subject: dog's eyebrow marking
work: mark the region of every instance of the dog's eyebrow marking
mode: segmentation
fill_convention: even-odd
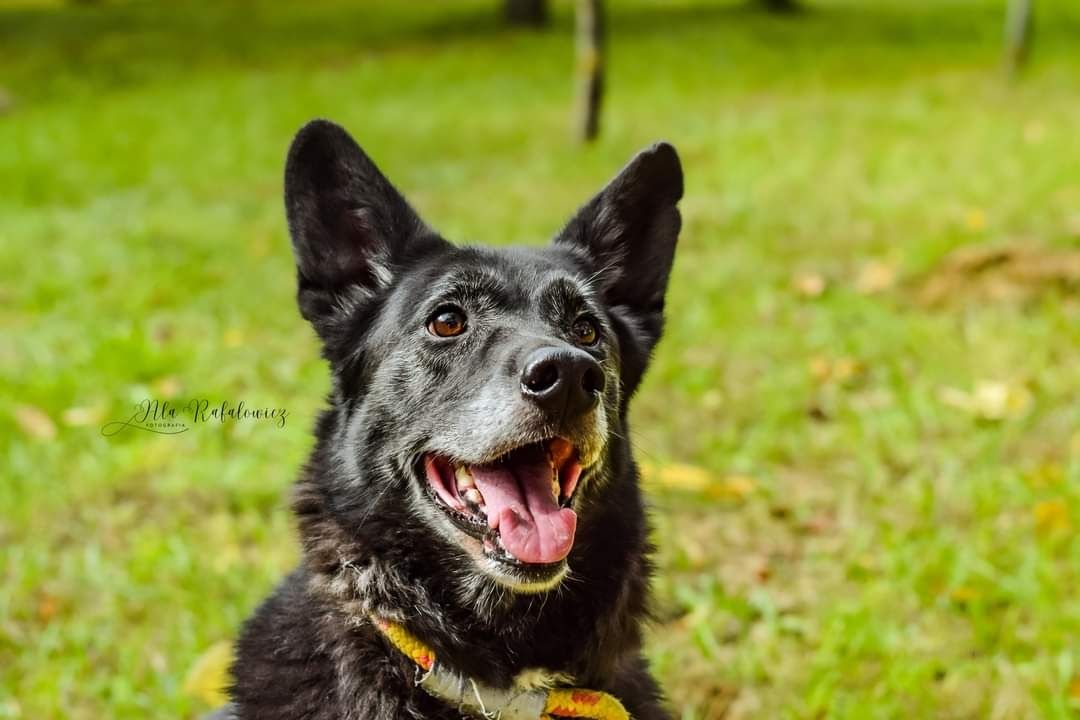
[[[491,272],[481,268],[469,268],[450,275],[432,287],[426,307],[429,313],[443,303],[457,303],[474,312],[489,313],[504,310],[514,312],[534,304],[530,289],[515,283],[513,278],[507,278],[496,272]]]
[[[546,312],[554,315],[563,313],[578,312],[589,307],[592,299],[588,290],[580,287],[579,283],[566,276],[558,276],[543,285],[538,298],[540,306]]]
[[[465,300],[479,298],[500,303],[507,303],[510,299],[510,292],[506,285],[495,274],[473,270],[447,279],[442,283],[435,286],[433,296],[450,299],[459,298]]]

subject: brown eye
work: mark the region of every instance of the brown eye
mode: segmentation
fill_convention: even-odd
[[[576,320],[572,327],[572,333],[576,342],[581,345],[590,346],[596,344],[598,337],[598,332],[594,321],[586,317],[581,317]]]
[[[466,319],[463,311],[454,307],[444,307],[436,311],[428,321],[427,328],[430,333],[439,337],[451,337],[458,336],[466,330]]]

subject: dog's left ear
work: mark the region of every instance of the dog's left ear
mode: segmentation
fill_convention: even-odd
[[[674,147],[666,143],[657,143],[639,154],[596,196],[580,210],[555,240],[556,245],[568,246],[583,256],[595,278],[593,284],[602,294],[616,321],[626,326],[623,335],[640,344],[646,357],[662,331],[664,298],[681,224],[677,203],[683,196],[683,175],[680,160]],[[631,367],[630,390],[637,384],[642,368],[636,372]]]

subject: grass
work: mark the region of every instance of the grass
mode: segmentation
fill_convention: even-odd
[[[349,127],[433,224],[454,239],[491,243],[543,240],[636,149],[662,135],[679,146],[687,171],[686,221],[668,303],[670,327],[633,412],[635,441],[649,472],[660,567],[650,656],[681,718],[1073,718],[1080,712],[1080,311],[1074,262],[1080,246],[1079,8],[1065,0],[1040,2],[1034,63],[1016,84],[999,73],[1002,8],[993,1],[815,0],[804,14],[775,17],[725,2],[630,0],[612,3],[610,86],[602,141],[586,149],[568,142],[572,43],[568,5],[559,5],[554,28],[538,34],[503,31],[489,3],[317,2],[0,4],[0,80],[7,109],[0,117],[0,385],[0,559],[0,718],[193,718],[206,707],[182,690],[189,667],[214,643],[226,639],[297,557],[285,500],[328,380],[311,333],[293,309],[293,271],[280,203],[283,152],[293,131],[310,116],[329,116]],[[250,422],[204,425],[176,438],[129,432],[105,439],[98,428],[145,396],[241,400],[290,410],[285,429]],[[958,266],[955,253],[1000,247],[1057,258],[1026,274],[1001,257],[980,273]],[[930,302],[928,284],[946,288]]]

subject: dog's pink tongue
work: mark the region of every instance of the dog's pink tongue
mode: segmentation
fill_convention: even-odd
[[[471,471],[477,487],[483,495],[490,526],[498,529],[504,549],[521,562],[539,564],[557,562],[567,556],[573,544],[576,527],[576,514],[570,508],[560,508],[552,491],[552,468],[544,457],[534,462],[516,462],[512,468],[501,466],[473,466]]]

